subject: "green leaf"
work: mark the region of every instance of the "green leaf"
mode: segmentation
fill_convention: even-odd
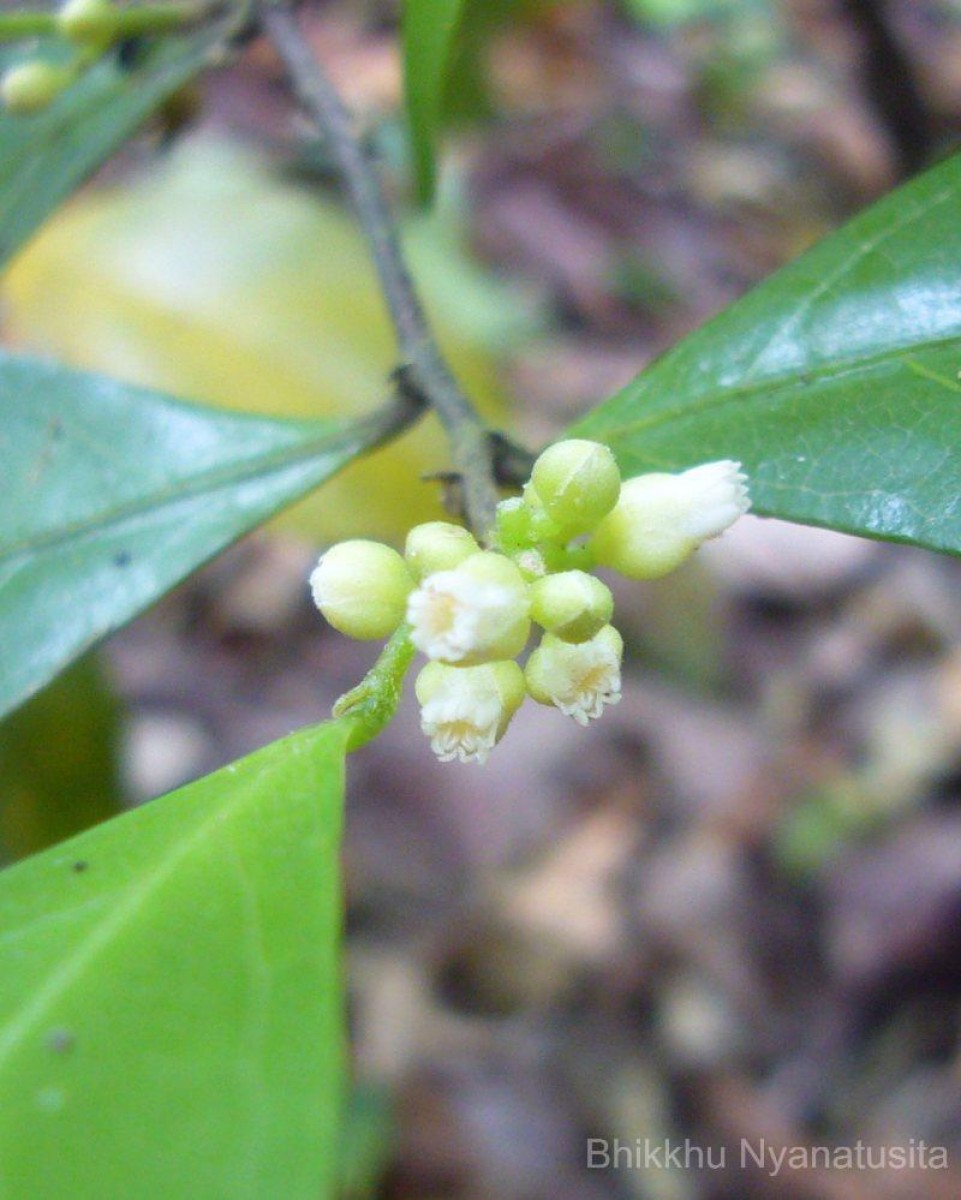
[[[84,658],[0,724],[0,865],[37,852],[120,812],[123,807],[119,771],[119,709],[96,655]]]
[[[954,157],[881,201],[690,336],[569,432],[609,443],[629,476],[649,470],[670,470],[720,458],[741,459],[749,473],[755,510],[762,514],[961,554],[961,157]]]
[[[0,355],[0,477],[5,483],[0,518],[0,714],[27,698],[86,648],[136,615],[223,547],[326,479],[368,445],[358,423],[272,420],[195,407],[98,376],[82,374],[37,361]]]
[[[327,1199],[332,1195],[343,1076],[339,871],[344,729],[336,723],[303,730],[164,798],[126,814],[0,874],[0,953],[4,963],[0,1002],[0,1195],[12,1197],[190,1197],[195,1200]]]
[[[0,265],[8,259],[29,237],[46,216],[142,124],[148,115],[208,63],[212,50],[223,41],[237,20],[235,14],[190,32],[142,43],[131,67],[122,65],[118,53],[109,53],[44,111],[31,116],[14,115],[0,110]],[[1,67],[24,59],[24,51],[6,47],[0,56]],[[51,60],[63,55],[62,47],[44,44],[38,50]]]
[[[444,99],[457,29],[466,0],[404,0],[402,31],[406,103],[411,136],[418,197],[421,203],[428,203],[433,195],[435,184],[435,150],[443,115]]]

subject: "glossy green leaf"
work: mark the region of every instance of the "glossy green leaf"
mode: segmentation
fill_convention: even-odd
[[[0,714],[31,695],[79,653],[133,617],[223,547],[317,485],[366,447],[358,425],[336,422],[280,421],[190,406],[135,387],[32,360],[0,355],[0,474],[4,487],[0,528]]]
[[[122,811],[123,806],[119,772],[119,709],[97,655],[88,655],[0,724],[0,865],[38,852]]]
[[[466,0],[404,0],[402,31],[406,103],[411,136],[418,197],[424,204],[432,198],[435,184],[435,150],[443,115],[444,99],[457,28]]]
[[[204,67],[214,49],[230,31],[236,18],[229,17],[192,31],[142,43],[129,66],[122,64],[118,52],[110,52],[45,110],[28,117],[0,111],[0,265],[23,244],[44,218],[116,149],[167,98]],[[27,56],[22,47],[3,47],[0,66],[21,61]],[[63,55],[62,46],[40,46],[38,53],[54,58]]]
[[[723,457],[742,460],[749,474],[757,513],[958,553],[961,548],[961,157],[955,157],[888,196],[678,345],[619,393],[576,425],[572,434],[599,439],[612,446],[627,474],[676,468]]]
[[[338,865],[345,730],[336,723],[303,730],[175,793],[120,817],[0,874],[0,1195],[7,1197],[189,1197],[193,1200],[328,1200],[332,1196],[342,1083],[341,904]]]

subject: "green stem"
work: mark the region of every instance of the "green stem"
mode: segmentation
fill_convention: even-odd
[[[412,426],[425,412],[426,406],[422,397],[410,395],[398,387],[382,406],[369,413],[355,419],[350,423],[349,435],[363,446],[363,452],[368,453],[391,441]]]
[[[23,40],[33,37],[55,35],[57,31],[57,14],[45,12],[15,12],[0,15],[0,42]]]
[[[151,4],[116,10],[116,20],[114,40],[123,40],[130,37],[174,31],[205,16],[205,6],[194,4]]]
[[[351,725],[347,748],[349,753],[361,747],[377,736],[393,717],[400,699],[404,677],[414,656],[415,649],[410,639],[410,627],[404,622],[389,639],[377,661],[358,685],[342,696],[333,707],[332,716],[348,721]]]
[[[112,14],[107,44],[142,35],[172,32],[203,17],[209,6],[195,3],[157,3],[124,8],[116,7]],[[57,12],[15,12],[0,15],[0,42],[23,40],[35,37],[57,36],[60,32]]]

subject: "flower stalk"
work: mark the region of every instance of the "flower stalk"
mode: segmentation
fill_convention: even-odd
[[[394,328],[400,360],[397,376],[398,387],[414,393],[436,411],[447,435],[462,489],[464,513],[471,530],[483,545],[488,542],[499,497],[495,475],[495,447],[487,428],[459,386],[434,337],[402,253],[396,228],[371,155],[353,130],[350,115],[304,37],[291,10],[284,3],[265,3],[261,13],[262,25],[285,66],[297,96],[327,142],[370,248]]]

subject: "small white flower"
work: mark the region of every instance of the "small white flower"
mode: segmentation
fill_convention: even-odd
[[[679,501],[683,512],[682,527],[685,534],[700,543],[720,535],[750,508],[746,476],[741,470],[741,463],[729,460],[722,460],[694,467],[676,476]]]
[[[454,761],[484,763],[495,744],[500,710],[496,697],[478,698],[454,688],[448,696],[436,698],[423,707],[421,718],[421,729],[430,738],[432,750],[441,762]]]
[[[524,698],[525,688],[523,673],[515,661],[492,663],[474,667],[453,667],[437,662],[429,663],[418,676],[414,689],[421,704],[421,728],[431,741],[431,748],[440,760],[484,763],[495,744],[502,737],[513,714]]]
[[[522,650],[529,632],[530,601],[527,586],[518,568],[501,554],[482,552],[469,557],[455,569],[430,574],[408,598],[407,615],[413,644],[431,659],[447,663],[468,665],[512,657]]]
[[[511,601],[511,593],[501,585],[478,582],[453,570],[432,574],[408,598],[407,619],[412,627],[412,640],[415,646],[430,658],[451,663],[459,662],[482,645],[487,628],[498,620],[500,614]]]
[[[545,635],[540,645],[530,656],[525,673],[529,693],[537,702],[555,705],[564,715],[572,717],[579,725],[586,726],[590,720],[600,717],[605,706],[618,703],[621,697],[621,677],[620,668],[623,651],[623,641],[620,634],[609,624],[589,641],[577,644],[568,643],[550,634]]]
[[[652,473],[635,477],[624,483],[617,505],[599,524],[590,545],[598,564],[609,567],[633,579],[657,578],[677,569],[705,540],[719,536],[751,507],[745,477],[736,461],[724,460],[701,465],[679,474]]]

